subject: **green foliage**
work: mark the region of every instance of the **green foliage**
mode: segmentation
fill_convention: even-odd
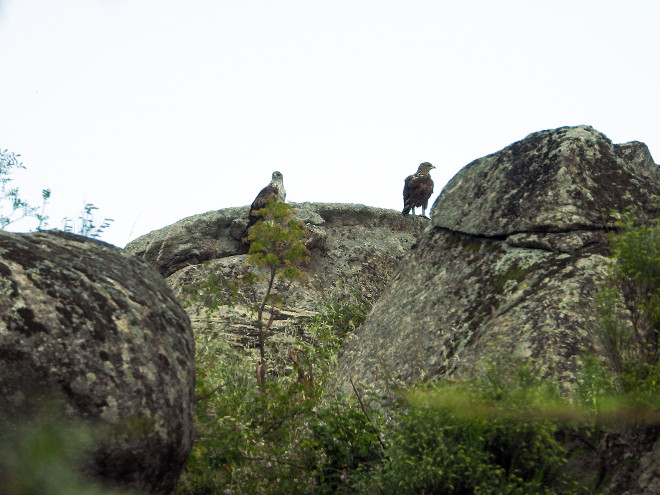
[[[323,403],[315,412],[313,419],[310,423],[311,434],[305,446],[313,460],[311,473],[314,477],[314,493],[353,493],[360,492],[373,469],[382,461],[383,451],[379,431],[372,418],[381,419],[377,412],[371,409],[367,415],[356,400],[344,397]]]
[[[38,222],[38,230],[45,228],[48,218],[45,214],[45,208],[52,192],[48,189],[42,190],[42,205],[38,207],[33,206],[20,196],[19,190],[11,185],[13,179],[11,176],[14,170],[25,169],[25,167],[18,159],[19,156],[6,150],[0,150],[0,230],[4,230],[13,223],[26,219],[36,219]]]
[[[291,206],[285,203],[270,202],[266,207],[256,212],[257,216],[261,218],[250,230],[247,238],[250,243],[248,261],[253,265],[266,268],[270,272],[280,273],[287,278],[299,278],[302,274],[295,266],[309,261],[309,252],[305,246],[304,241],[308,234],[303,223],[293,218],[295,211]]]
[[[273,292],[275,277],[279,275],[287,279],[299,279],[304,275],[298,268],[301,264],[308,263],[310,259],[309,252],[304,243],[308,235],[303,223],[294,218],[295,211],[290,205],[270,200],[267,206],[255,213],[261,219],[250,229],[247,239],[250,243],[248,261],[253,267],[267,270],[264,279],[268,282],[261,302],[256,302],[256,323],[259,330],[259,344],[260,358],[256,371],[261,388],[265,386],[267,373],[267,363],[265,349],[265,341],[274,320],[274,308],[281,305],[283,301],[283,294]],[[258,280],[258,275],[253,274],[243,278],[244,282],[253,282]],[[264,311],[268,303],[271,307],[269,319],[264,323]]]
[[[380,417],[355,399],[323,394],[319,384],[326,380],[316,372],[312,391],[305,383],[300,383],[295,374],[279,374],[259,388],[251,360],[246,353],[227,344],[211,326],[196,336],[197,363],[196,408],[197,438],[176,492],[180,494],[224,493],[354,493],[359,485],[362,473],[368,470],[380,460],[382,453],[376,425],[371,421]],[[327,369],[322,366],[329,354],[318,355],[313,346],[299,342],[307,357],[305,364],[317,370]],[[342,321],[352,320],[347,306],[336,305],[337,311],[343,314]],[[328,308],[326,321],[339,320]],[[324,307],[331,308],[335,303],[328,302]]]
[[[576,394],[577,401],[598,417],[611,408],[611,402],[608,398],[615,394],[615,389],[611,373],[603,364],[599,358],[590,353],[586,353],[582,358],[582,368],[579,373]]]
[[[660,225],[659,219],[641,220],[628,211],[618,216],[617,229],[610,236],[613,263],[609,274],[597,297],[600,320],[595,334],[604,355],[604,364],[613,374],[606,392],[617,391],[620,403],[625,401],[629,407],[651,410],[660,408]]]
[[[571,455],[560,442],[583,417],[558,397],[556,390],[537,379],[535,371],[523,365],[496,363],[482,379],[462,382],[446,380],[416,388],[401,397],[394,414],[388,422],[360,396],[327,395],[322,387],[312,394],[295,380],[295,375],[280,375],[259,389],[249,360],[209,331],[197,338],[197,439],[176,494],[227,493],[392,493],[577,494],[590,492],[584,485],[592,480],[577,481],[570,468]],[[365,309],[353,292],[338,287],[324,304],[324,310],[314,324],[333,335],[341,334],[354,318],[361,319]],[[318,364],[332,358],[329,347],[317,344],[305,348],[315,369],[333,372]],[[355,299],[340,296],[351,293]],[[338,322],[336,329],[328,322]]]
[[[342,343],[347,335],[355,331],[365,320],[373,304],[356,290],[345,283],[338,282],[328,292],[325,300],[318,314],[312,319],[309,330],[316,340],[317,352],[328,358],[337,354]]]
[[[385,453],[388,459],[375,476],[375,482],[381,493],[506,494],[525,494],[534,493],[555,494],[588,493],[587,489],[570,476],[565,468],[568,460],[568,453],[557,439],[561,426],[558,421],[547,418],[545,411],[554,409],[556,397],[524,367],[516,367],[514,374],[502,373],[502,368],[493,369],[489,377],[473,382],[442,381],[434,385],[420,388],[405,396],[391,426],[385,433],[390,443]]]
[[[629,314],[631,332],[627,339],[630,344],[626,350],[630,352],[633,346],[637,346],[639,350],[637,355],[630,355],[630,359],[637,359],[649,364],[658,363],[658,354],[660,327],[660,219],[655,219],[646,224],[638,224],[639,220],[628,211],[618,223],[620,231],[612,235],[611,240],[615,262],[611,280],[618,289]]]
[[[235,299],[238,293],[238,284],[214,274],[202,283],[190,284],[183,287],[183,293],[182,304],[185,309],[194,307],[195,312],[198,316],[203,307],[205,315],[209,323],[212,315],[223,306],[228,307],[233,307]]]
[[[30,495],[39,494],[62,495],[77,495],[82,493],[92,495],[120,495],[119,491],[103,488],[85,475],[94,443],[95,431],[87,425],[73,422],[65,417],[63,404],[46,393],[40,393],[32,398],[37,405],[36,410],[22,411],[18,415],[0,414],[0,492],[4,495]]]

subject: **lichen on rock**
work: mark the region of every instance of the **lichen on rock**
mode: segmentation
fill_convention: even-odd
[[[610,213],[630,207],[654,216],[660,189],[660,169],[653,161],[645,145],[638,143],[616,145],[591,127],[579,126],[539,132],[464,167],[446,186],[433,206],[431,226],[424,232],[415,250],[405,259],[362,327],[348,341],[339,362],[338,382],[349,391],[351,382],[381,389],[390,385],[408,385],[442,376],[471,377],[499,359],[524,358],[541,376],[552,377],[560,387],[570,387],[574,382],[580,353],[595,346],[590,334],[597,318],[594,299],[609,263],[606,232],[614,225]]]
[[[189,319],[160,275],[143,261],[113,246],[84,237],[54,231],[28,234],[0,233],[0,265],[4,295],[0,300],[0,409],[3,414],[22,411],[33,394],[54,393],[64,401],[69,418],[85,423],[99,425],[113,434],[98,440],[91,469],[107,483],[148,493],[170,493],[192,446],[193,434],[192,402],[194,390],[194,343]]]
[[[338,283],[349,285],[367,299],[376,301],[401,260],[410,250],[429,223],[427,218],[402,215],[397,211],[351,204],[299,203],[293,205],[297,219],[303,222],[311,234],[306,244],[311,254],[310,263],[302,268],[306,275],[301,280],[293,282],[277,281],[275,291],[286,295],[283,306],[277,310],[272,339],[285,338],[283,328],[303,324],[318,311],[328,290]],[[233,294],[226,293],[227,297],[219,311],[208,318],[200,306],[187,308],[196,332],[202,332],[210,321],[223,337],[244,347],[254,347],[256,343],[256,329],[251,307],[256,301],[248,288],[240,284],[241,277],[252,268],[247,265],[247,245],[241,241],[247,226],[247,207],[217,210],[191,217],[146,235],[128,244],[126,250],[144,259],[161,272],[178,296],[186,299],[185,291],[216,276],[237,289]]]

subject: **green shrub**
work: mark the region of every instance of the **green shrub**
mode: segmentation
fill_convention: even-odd
[[[221,493],[233,487],[240,493],[342,493],[357,483],[353,473],[378,460],[380,453],[376,430],[355,402],[344,398],[321,398],[309,393],[290,376],[268,381],[264,387],[257,387],[254,371],[247,361],[236,357],[236,350],[220,344],[210,353],[202,356],[198,363],[196,418],[197,435],[193,450],[187,462],[176,493],[181,494]]]
[[[238,493],[356,493],[362,479],[361,473],[368,471],[381,460],[382,452],[377,426],[380,416],[362,400],[326,394],[323,387],[338,348],[338,335],[343,335],[365,317],[367,304],[351,291],[341,287],[332,291],[313,325],[317,330],[312,344],[300,341],[295,346],[305,358],[303,365],[315,371],[312,387],[299,381],[295,374],[278,373],[259,387],[252,357],[246,351],[233,347],[221,338],[219,331],[210,324],[196,335],[197,368],[196,401],[196,440],[175,494],[223,493],[234,490]],[[187,299],[195,304],[231,304],[231,291],[218,279],[191,289]]]
[[[385,454],[388,460],[379,470],[376,483],[381,493],[448,494],[527,494],[534,493],[555,494],[588,493],[587,489],[570,475],[567,466],[569,455],[558,439],[564,426],[554,417],[558,398],[545,387],[524,367],[515,368],[513,377],[506,369],[497,367],[490,378],[473,382],[442,381],[432,386],[421,387],[405,397],[391,427],[385,433],[388,444]]]
[[[618,396],[611,409],[623,407],[631,408],[637,412],[630,415],[631,419],[650,414],[654,410],[660,408],[660,223],[659,219],[643,220],[633,215],[630,211],[618,216],[617,228],[610,236],[613,260],[609,274],[600,290],[598,297],[599,323],[595,331],[603,356],[601,364],[610,371],[610,384],[602,389],[612,403],[613,392]],[[584,368],[590,368],[587,360]],[[602,386],[604,377],[599,378]],[[601,402],[609,399],[601,397]]]
[[[360,327],[365,320],[372,306],[372,302],[362,295],[349,283],[338,282],[329,290],[318,314],[313,317],[309,325],[309,333],[313,340],[313,353],[315,357],[314,367],[320,370],[319,380],[332,375],[337,365],[337,359],[342,344],[347,336]],[[323,387],[323,382],[318,384]]]

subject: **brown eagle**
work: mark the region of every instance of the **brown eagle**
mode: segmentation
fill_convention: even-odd
[[[424,217],[428,201],[433,192],[434,184],[430,174],[430,170],[435,168],[430,162],[424,162],[420,164],[416,173],[405,178],[403,193],[404,207],[401,213],[408,214],[412,208],[413,216],[415,213],[415,208],[421,206],[422,208],[422,214]]]
[[[283,176],[281,172],[275,171],[272,175],[272,179],[270,183],[260,191],[250,207],[249,216],[248,228],[255,224],[260,218],[256,213],[259,210],[267,206],[268,203],[273,197],[275,202],[285,202],[286,194],[283,183]]]

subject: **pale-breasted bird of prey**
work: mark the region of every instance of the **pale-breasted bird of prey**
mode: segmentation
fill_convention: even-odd
[[[421,207],[423,216],[428,205],[428,201],[433,192],[434,184],[430,174],[430,170],[435,168],[430,162],[424,162],[420,164],[416,173],[407,177],[404,182],[403,197],[404,203],[403,214],[408,214],[411,210],[414,216],[416,207]]]
[[[257,211],[266,207],[269,201],[285,203],[286,193],[283,183],[283,176],[281,172],[275,171],[272,175],[272,179],[270,183],[260,191],[250,207],[249,216],[248,228],[255,224],[261,218],[255,214]]]

